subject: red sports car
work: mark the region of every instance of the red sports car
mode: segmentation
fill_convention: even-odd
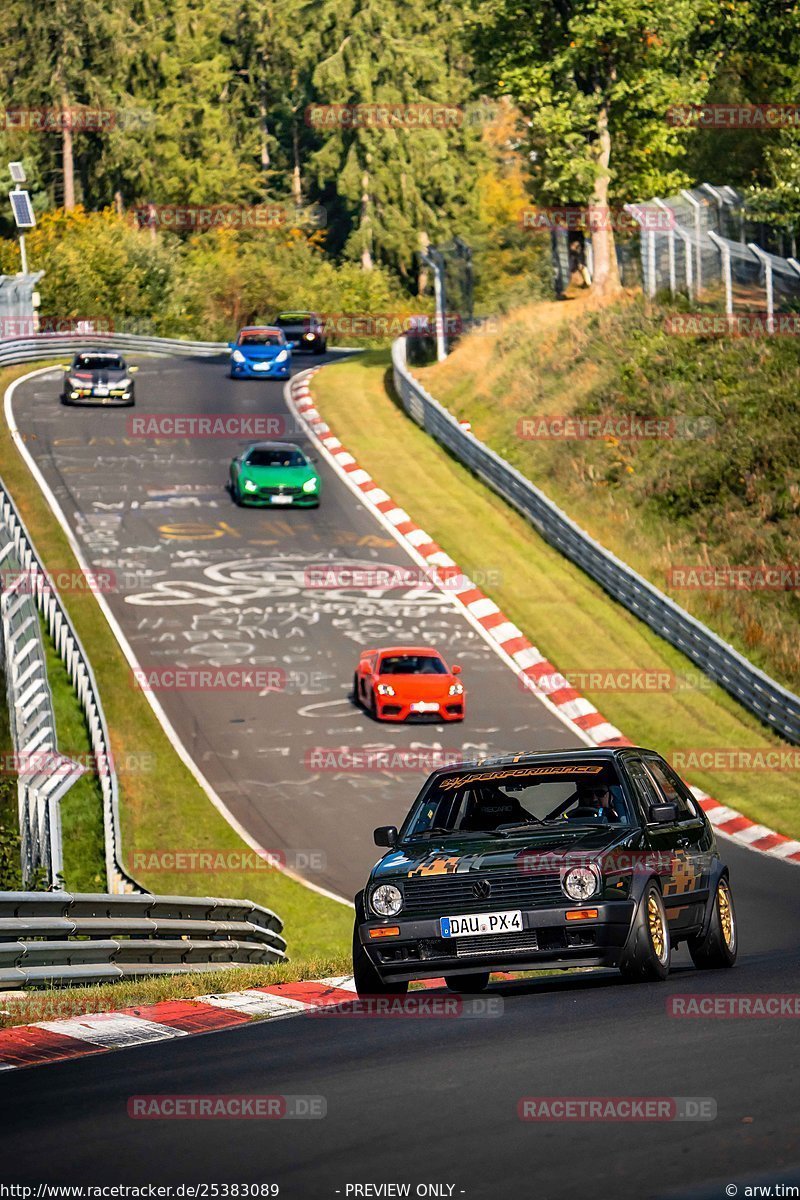
[[[361,653],[353,684],[353,699],[376,719],[390,721],[462,721],[465,714],[466,691],[459,677],[462,668],[455,665],[449,668],[437,650],[427,647],[393,647],[367,650]]]

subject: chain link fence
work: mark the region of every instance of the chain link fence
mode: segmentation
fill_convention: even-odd
[[[655,205],[666,217],[659,228],[642,216],[642,206],[628,205],[628,210],[639,224],[642,288],[650,298],[664,292],[685,294],[689,299],[719,305],[731,319],[747,314],[764,315],[764,332],[777,332],[779,315],[800,312],[800,263],[796,258],[796,240],[792,231],[778,229],[747,214],[742,197],[732,187],[705,184],[667,199],[653,198],[643,207],[649,214]]]

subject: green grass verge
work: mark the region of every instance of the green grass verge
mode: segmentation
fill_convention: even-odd
[[[635,742],[658,749],[669,756],[708,748],[766,750],[784,746],[722,690],[710,684],[683,656],[609,598],[597,585],[537,536],[528,523],[475,478],[406,417],[392,393],[389,353],[373,352],[325,368],[312,382],[322,415],[364,468],[470,575],[495,580],[485,589],[560,671],[570,673],[632,669],[670,673],[680,685],[668,690],[629,692],[580,688],[605,716]],[[792,836],[800,836],[800,778],[790,770],[750,772],[697,769],[683,770],[689,781],[755,819]],[[538,704],[534,697],[520,696],[520,704]]]
[[[499,335],[468,336],[446,361],[416,372],[427,388],[458,417],[471,421],[475,434],[540,486],[587,531],[785,686],[800,692],[800,589],[703,589],[680,586],[672,569],[695,566],[773,567],[800,563],[800,410],[797,403],[800,357],[796,338],[694,337],[669,333],[666,309],[637,297],[598,309],[587,301],[537,305],[506,315]],[[663,422],[662,436],[572,439],[520,436],[527,418],[563,416]]]
[[[315,955],[302,961],[270,966],[246,966],[223,968],[212,971],[124,980],[107,984],[58,989],[44,989],[23,993],[6,992],[0,995],[0,1028],[137,1006],[151,1005],[168,999],[183,999],[255,987],[262,987],[309,978],[321,978],[346,975],[351,971],[350,955]]]
[[[103,812],[102,794],[96,773],[87,772],[78,779],[64,795],[60,804],[64,861],[63,878],[67,890],[90,892],[106,890]],[[58,747],[61,753],[85,763],[91,762],[91,742],[83,711],[66,670],[42,622],[48,678],[53,703]]]
[[[88,592],[61,597],[92,663],[110,731],[112,754],[117,762],[144,764],[138,769],[119,773],[123,856],[130,865],[135,852],[185,845],[190,850],[208,850],[222,854],[246,851],[246,846],[209,800],[174,751],[143,694],[131,688],[128,665],[94,597]],[[137,872],[142,884],[160,894],[214,895],[248,899],[274,909],[284,921],[289,953],[294,961],[345,954],[349,949],[353,915],[347,907],[317,894],[277,870],[261,869],[252,873],[238,871],[204,872]],[[0,431],[0,456],[2,475],[45,564],[51,569],[78,569],[67,540],[13,443],[3,421]],[[0,391],[29,370],[30,366],[0,371]]]
[[[0,890],[16,890],[21,887],[20,842],[16,777],[3,769],[0,773]],[[9,758],[13,753],[9,716],[6,700],[6,678],[0,669],[0,754]]]

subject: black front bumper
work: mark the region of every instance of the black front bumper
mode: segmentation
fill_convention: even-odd
[[[517,933],[448,938],[441,937],[439,917],[367,921],[359,925],[359,938],[378,973],[386,982],[401,982],[407,980],[490,971],[550,969],[556,967],[617,966],[631,925],[635,905],[632,900],[614,900],[581,906],[598,910],[596,919],[567,920],[567,912],[575,911],[579,906],[522,910],[523,929]],[[370,939],[369,930],[399,926],[399,936]]]

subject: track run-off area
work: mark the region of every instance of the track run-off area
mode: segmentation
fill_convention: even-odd
[[[681,947],[666,985],[624,986],[613,971],[495,983],[487,995],[502,997],[502,1015],[449,1019],[335,1018],[280,1020],[125,1050],[106,1057],[2,1074],[8,1180],[276,1183],[283,1197],[345,1196],[348,1183],[451,1184],[453,1197],[571,1197],[722,1196],[732,1182],[743,1196],[747,1180],[800,1183],[796,1019],[677,1019],[667,1005],[677,994],[796,993],[800,960],[798,868],[720,840],[736,894],[741,944],[735,971],[698,973]],[[91,567],[115,576],[104,598],[143,670],[250,669],[281,671],[282,685],[263,689],[162,689],[157,697],[185,750],[234,818],[264,851],[279,853],[310,882],[350,901],[378,855],[371,838],[374,826],[400,823],[426,771],[319,768],[319,751],[436,750],[475,755],[584,745],[575,730],[528,691],[444,590],[420,586],[318,588],[308,584],[318,567],[417,569],[406,552],[322,458],[323,501],[317,510],[237,509],[226,489],[229,462],[252,438],[134,436],[133,416],[191,414],[273,415],[275,433],[316,452],[286,406],[282,382],[229,380],[226,360],[141,359],[135,409],[72,409],[58,403],[60,372],[41,373],[17,386],[12,403],[15,423]],[[377,725],[351,702],[352,674],[361,648],[419,642],[437,645],[449,663],[461,663],[468,694],[466,721],[451,725]],[[521,1122],[516,1107],[524,1095],[706,1097],[715,1101],[715,1120],[615,1126],[613,1155],[608,1124]],[[325,1120],[221,1121],[131,1120],[127,1108],[132,1095],[213,1093],[324,1096]],[[687,1178],[708,1182],[681,1191]]]

